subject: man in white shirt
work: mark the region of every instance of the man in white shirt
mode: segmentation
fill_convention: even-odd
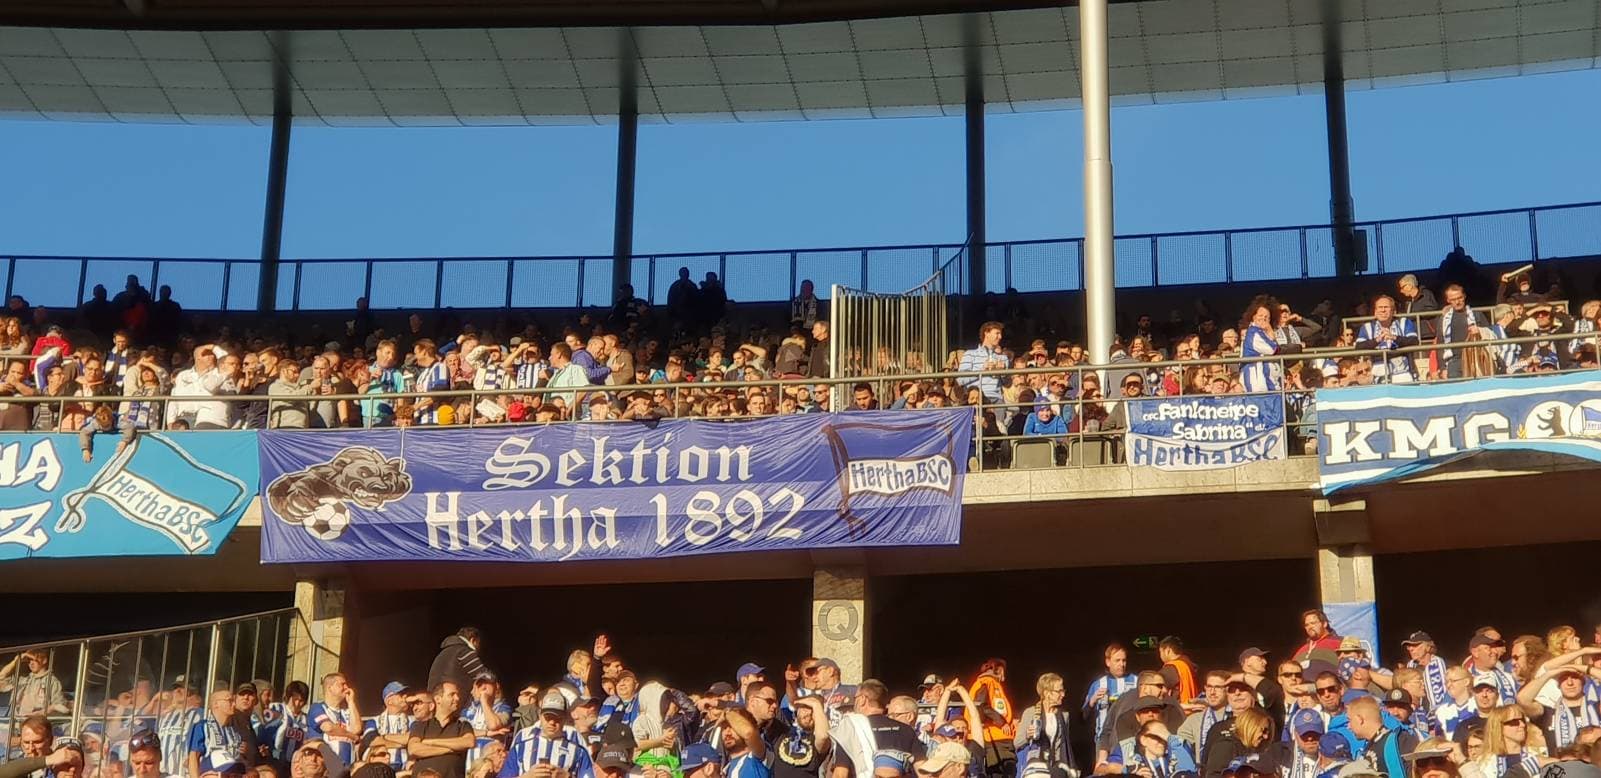
[[[194,352],[194,364],[189,368],[179,372],[174,380],[171,393],[175,397],[212,397],[218,395],[227,378],[218,367],[219,360],[228,353],[219,346],[208,344],[197,347]],[[211,400],[207,401],[174,401],[168,404],[166,419],[169,428],[174,421],[184,419],[192,429],[227,429],[229,417],[228,405],[225,401]]]

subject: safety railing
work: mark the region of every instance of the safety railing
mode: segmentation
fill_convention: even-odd
[[[261,710],[273,703],[273,691],[282,691],[290,676],[289,636],[295,620],[302,617],[293,608],[172,627],[0,648],[0,695],[6,702],[0,709],[0,726],[9,745],[19,740],[23,723],[42,716],[53,737],[71,736],[83,742],[89,775],[99,765],[119,758],[129,737],[142,731],[157,733],[181,721],[188,710],[203,717],[212,691],[232,690],[246,682],[257,684]],[[0,759],[35,756],[7,746]],[[302,681],[315,677],[318,651],[311,651],[310,671]],[[183,774],[184,770],[167,765],[164,753],[163,775]],[[121,770],[99,775],[126,774]],[[170,755],[181,761],[182,753]]]
[[[613,259],[609,256],[303,259],[282,262],[275,292],[280,310],[349,310],[364,296],[374,309],[478,309],[591,307],[611,305]],[[721,280],[729,299],[742,302],[791,300],[803,280],[812,280],[820,295],[835,284],[876,293],[908,289],[944,266],[963,246],[947,244],[635,255],[630,277],[637,296],[654,305],[664,305],[682,267],[696,283],[712,272]],[[1601,255],[1601,202],[1583,203],[1356,223],[1356,244],[1369,272],[1386,273],[1432,269],[1458,245],[1484,264],[1494,264]],[[1114,257],[1118,286],[1139,287],[1331,277],[1335,275],[1335,229],[1328,224],[1130,235],[1115,238]],[[177,302],[192,310],[254,310],[262,275],[255,259],[193,259],[0,255],[7,295],[20,294],[34,304],[53,308],[76,307],[98,283],[115,295],[132,274],[152,292],[169,285]],[[988,243],[985,247],[985,289],[1027,292],[1070,291],[1082,288],[1082,238]],[[968,286],[947,288],[956,295]]]
[[[1405,312],[1396,312],[1394,318],[1408,321],[1420,335],[1438,333],[1438,319],[1444,316],[1448,309],[1442,308],[1434,311]],[[1528,311],[1538,306],[1547,306],[1560,317],[1565,318],[1570,314],[1570,302],[1564,300],[1528,304],[1516,303],[1507,305],[1518,320],[1526,320]],[[1341,320],[1343,327],[1355,333],[1369,322],[1376,321],[1376,316],[1364,316],[1346,317]],[[1493,313],[1497,306],[1471,306],[1471,310],[1492,321],[1494,320]]]
[[[1306,454],[1311,435],[1308,416],[1320,387],[1392,381],[1446,382],[1489,375],[1527,375],[1597,369],[1596,355],[1601,352],[1601,332],[1543,334],[1380,349],[1330,348],[1282,355],[1181,360],[1126,360],[1104,365],[1061,365],[966,372],[932,372],[848,377],[480,389],[465,387],[425,391],[342,393],[321,389],[322,394],[185,396],[5,397],[5,402],[23,406],[56,405],[61,412],[107,402],[125,410],[131,402],[180,407],[168,429],[230,429],[240,425],[193,423],[185,407],[207,406],[217,419],[251,418],[238,409],[259,405],[261,418],[272,418],[274,405],[296,405],[308,420],[319,413],[313,403],[340,403],[359,413],[351,425],[292,427],[306,430],[387,427],[449,428],[552,423],[632,421],[669,417],[738,420],[800,412],[896,409],[909,386],[917,389],[921,407],[973,406],[977,410],[973,442],[978,469],[1010,465],[1009,444],[1039,436],[1011,433],[1013,412],[1050,403],[1076,422],[1065,434],[1043,436],[1064,443],[1070,465],[1121,464],[1120,442],[1126,429],[1115,411],[1121,400],[1157,397],[1270,395],[1282,404],[1294,454]],[[1249,365],[1268,364],[1271,388],[1248,392],[1241,375]],[[834,386],[848,387],[846,407],[838,407],[829,399]],[[1121,386],[1128,376],[1139,376],[1142,391],[1129,395]],[[1101,453],[1074,459],[1071,451],[1093,447]],[[1018,399],[1022,383],[1036,392],[1036,399]],[[463,420],[442,422],[445,406]],[[1062,394],[1052,394],[1053,379],[1061,381]],[[999,381],[1018,390],[1009,397]],[[1115,385],[1119,393],[1108,398],[1106,389]],[[138,434],[116,428],[101,432]],[[79,437],[92,446],[92,434]],[[1084,391],[1093,385],[1099,396]]]

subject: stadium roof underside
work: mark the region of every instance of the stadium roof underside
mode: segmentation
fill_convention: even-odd
[[[1080,94],[1077,8],[1072,4],[966,13],[948,11],[1001,5],[960,0],[516,0],[465,2],[262,0],[0,0],[0,23],[53,25],[0,27],[0,114],[48,119],[207,123],[272,121],[275,77],[297,122],[332,125],[474,125],[607,123],[615,121],[627,84],[635,84],[639,119],[646,122],[737,121],[963,115],[971,72],[990,113],[1075,108]],[[1325,29],[1318,0],[1144,0],[1116,2],[1111,7],[1110,85],[1118,104],[1230,99],[1323,91]],[[1596,67],[1601,59],[1601,0],[1339,0],[1339,31],[1347,88],[1357,89]]]

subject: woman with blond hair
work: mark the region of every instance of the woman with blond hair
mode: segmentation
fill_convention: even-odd
[[[1048,672],[1039,676],[1036,683],[1038,702],[1024,710],[1019,718],[1014,737],[1014,743],[1020,763],[1027,761],[1021,754],[1029,747],[1033,748],[1033,758],[1040,759],[1049,767],[1052,776],[1064,777],[1076,773],[1077,765],[1070,744],[1070,724],[1073,717],[1065,707],[1065,683],[1060,675]]]
[[[1486,773],[1486,778],[1539,778],[1542,761],[1535,749],[1536,730],[1532,727],[1521,706],[1513,704],[1496,706],[1490,710],[1485,722],[1486,754],[1489,769]]]
[[[1202,758],[1204,762],[1202,773],[1203,778],[1219,778],[1234,760],[1263,755],[1274,740],[1274,720],[1259,708],[1252,707],[1235,713],[1211,740]]]

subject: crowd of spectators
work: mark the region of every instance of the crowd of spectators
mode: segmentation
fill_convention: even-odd
[[[697,286],[682,268],[662,307],[653,307],[624,286],[611,311],[582,312],[556,329],[502,315],[478,323],[447,314],[431,324],[415,313],[398,332],[385,329],[362,300],[338,337],[267,324],[246,330],[186,318],[166,287],[153,299],[133,276],[113,300],[99,286],[74,317],[35,307],[13,296],[0,320],[0,430],[80,432],[87,456],[95,433],[120,433],[122,446],[140,429],[357,427],[542,422],[566,419],[735,418],[828,411],[982,405],[976,424],[985,439],[1114,433],[1126,423],[1122,400],[1135,397],[1282,392],[1303,446],[1313,446],[1308,424],[1317,388],[1595,367],[1595,340],[1566,335],[1598,332],[1601,301],[1559,302],[1560,287],[1536,293],[1528,269],[1502,275],[1493,307],[1472,309],[1463,283],[1451,282],[1437,296],[1413,275],[1403,276],[1393,293],[1377,294],[1342,317],[1327,299],[1304,314],[1266,295],[1255,298],[1235,321],[1198,302],[1191,317],[1175,310],[1161,323],[1147,313],[1133,318],[1114,343],[1104,387],[1079,342],[1059,336],[1015,293],[983,300],[977,345],[936,356],[914,348],[832,348],[826,307],[807,280],[789,306],[788,325],[771,326],[733,313],[715,273]],[[860,379],[837,391],[808,380],[829,377],[831,352],[843,354],[842,374]],[[1469,346],[1475,342],[1551,334],[1550,341]],[[973,372],[971,376],[928,379],[898,378],[938,371]],[[59,402],[5,402],[7,397],[62,397]],[[124,398],[115,404],[70,399],[107,396]],[[1441,277],[1463,273],[1460,263],[1442,266]],[[426,393],[412,398],[369,397],[386,393]],[[1267,357],[1243,364],[1225,359]]]
[[[25,656],[30,673],[11,683],[15,738],[0,778],[19,778],[41,770],[53,778],[395,778],[961,778],[1057,778],[1124,774],[1155,778],[1596,778],[1601,738],[1601,625],[1585,635],[1567,625],[1508,641],[1492,626],[1463,638],[1464,653],[1448,658],[1432,635],[1416,631],[1395,647],[1404,659],[1381,664],[1366,641],[1335,634],[1322,610],[1304,611],[1296,646],[1281,653],[1246,646],[1222,668],[1199,667],[1176,636],[1160,639],[1153,657],[1114,643],[1103,648],[1104,665],[1068,674],[1086,683],[1070,690],[1056,671],[1018,684],[1001,658],[986,659],[966,679],[931,671],[917,687],[893,690],[878,679],[844,684],[840,665],[828,656],[799,658],[772,675],[754,661],[704,686],[638,675],[605,635],[570,653],[561,674],[513,685],[486,665],[481,631],[467,627],[446,638],[428,672],[400,676],[366,699],[341,673],[285,684],[281,696],[267,680],[217,685],[208,696],[182,681],[157,691],[146,681],[85,709],[88,725],[69,738],[59,704],[21,690],[48,686],[36,656]]]

